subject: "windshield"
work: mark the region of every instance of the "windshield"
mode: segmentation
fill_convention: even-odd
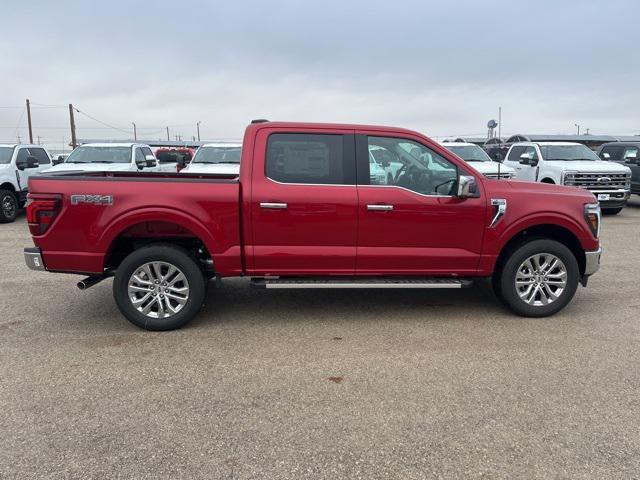
[[[542,156],[546,161],[578,161],[583,160],[592,161],[601,160],[594,152],[584,145],[541,145],[540,148]]]
[[[220,163],[239,164],[241,156],[241,147],[201,147],[196,153],[192,162],[193,163]]]
[[[454,153],[464,160],[468,162],[483,162],[492,161],[485,151],[480,147],[475,145],[465,146],[445,145],[446,148]]]
[[[114,147],[116,146],[80,146],[73,151],[65,161],[65,163],[131,163],[131,148],[122,146]]]
[[[9,164],[11,160],[13,153],[14,147],[0,147],[0,164]]]

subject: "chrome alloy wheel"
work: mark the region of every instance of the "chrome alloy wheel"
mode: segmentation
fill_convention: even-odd
[[[6,194],[2,199],[2,208],[4,215],[8,218],[13,218],[16,213],[16,202],[14,197],[10,194]]]
[[[152,318],[165,318],[170,317],[182,310],[188,301],[189,295],[189,285],[185,274],[175,266],[167,262],[161,261],[143,263],[131,276],[128,283],[128,294],[131,304],[141,313]]]
[[[528,258],[521,264],[516,273],[515,284],[516,290],[520,298],[526,303],[533,306],[544,306],[554,302],[561,296],[567,285],[567,269],[564,263],[559,258],[552,254],[546,253],[539,253]]]

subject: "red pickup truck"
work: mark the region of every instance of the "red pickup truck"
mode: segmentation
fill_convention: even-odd
[[[204,301],[209,278],[248,276],[257,288],[462,288],[483,277],[491,277],[497,296],[516,314],[533,317],[555,314],[570,302],[578,286],[598,269],[600,260],[600,208],[592,194],[579,188],[486,178],[454,154],[418,132],[392,127],[255,121],[245,129],[239,177],[219,175],[121,172],[70,173],[29,178],[28,222],[36,248],[25,248],[25,261],[31,269],[89,275],[77,285],[82,289],[113,275],[113,295],[122,314],[134,324],[152,331],[180,328],[196,315]],[[371,152],[385,151],[385,161],[378,164]]]

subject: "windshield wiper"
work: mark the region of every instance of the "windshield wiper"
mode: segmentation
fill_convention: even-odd
[[[93,163],[100,163],[111,164],[116,162],[103,160],[99,161],[95,160],[95,161],[90,162]]]
[[[240,162],[238,161],[220,161],[222,162],[218,162],[216,163],[223,164],[240,164]]]

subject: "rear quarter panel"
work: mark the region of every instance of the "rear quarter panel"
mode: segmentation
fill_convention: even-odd
[[[241,271],[239,211],[239,184],[235,182],[200,179],[167,179],[79,177],[62,179],[43,178],[30,180],[30,189],[33,194],[48,193],[61,195],[62,207],[53,224],[43,235],[33,237],[35,245],[42,249],[45,264],[49,270],[89,273],[98,273],[103,271],[107,254],[114,240],[124,231],[134,226],[148,222],[167,222],[175,224],[199,238],[209,250],[217,270],[222,275],[238,275]],[[73,194],[113,195],[113,205],[78,204],[73,206],[69,200]]]

